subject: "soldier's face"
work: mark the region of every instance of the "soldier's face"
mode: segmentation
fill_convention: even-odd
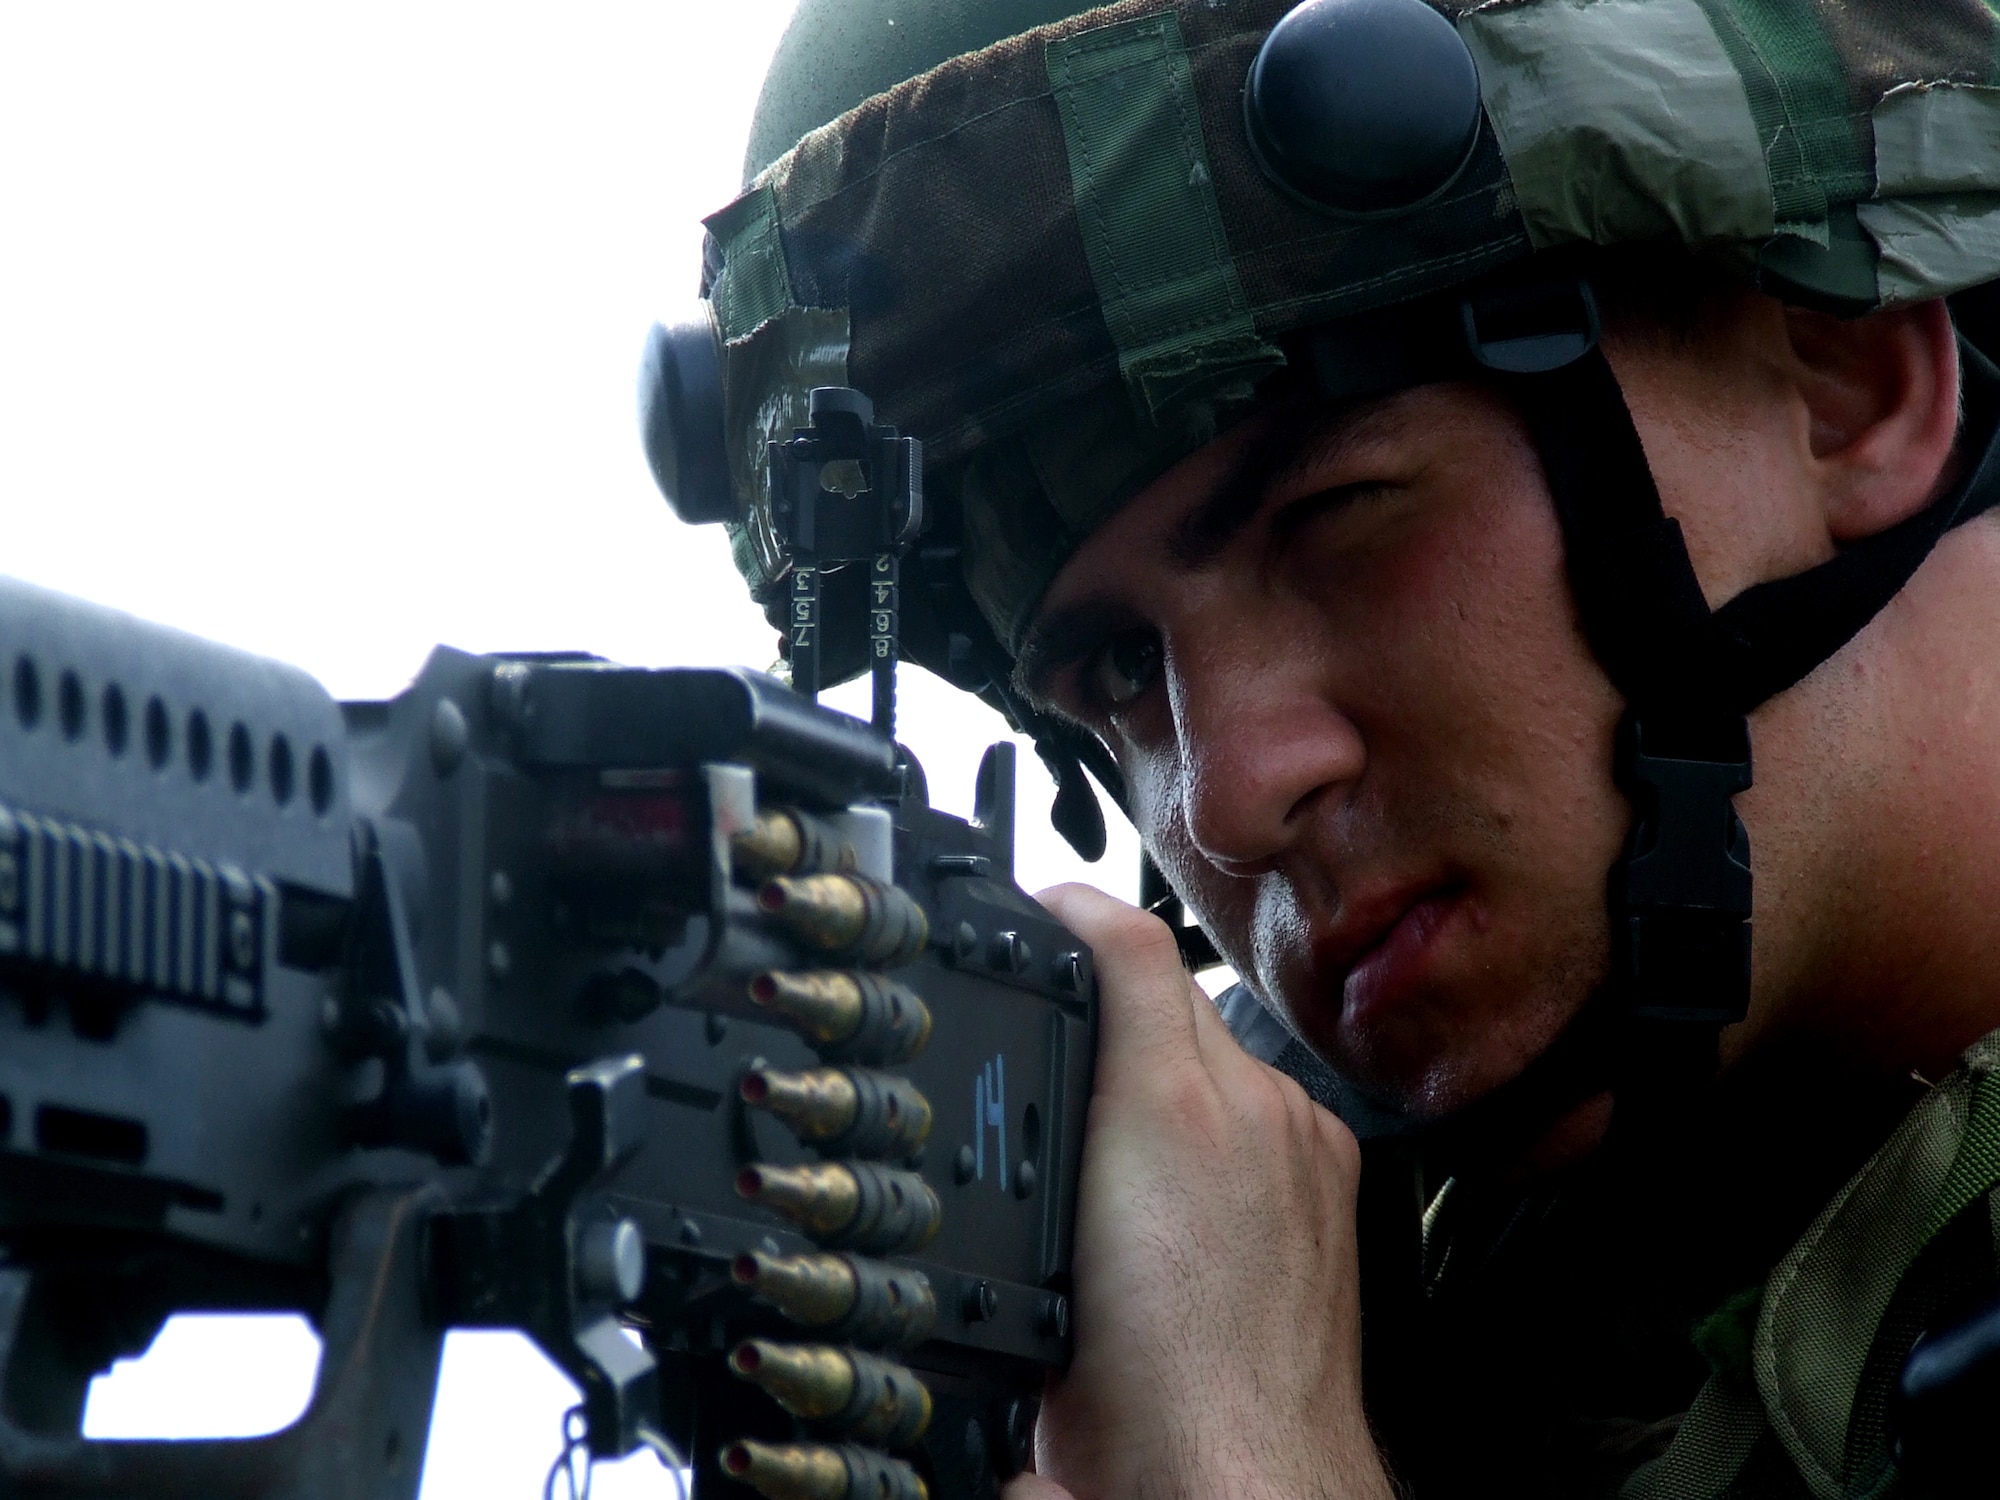
[[[1021,654],[1030,689],[1102,737],[1125,767],[1142,836],[1241,974],[1325,1056],[1380,1097],[1421,1112],[1446,1112],[1510,1078],[1554,1039],[1603,978],[1610,955],[1605,882],[1631,816],[1612,780],[1612,743],[1621,703],[1581,637],[1550,497],[1520,419],[1492,392],[1467,385],[1422,387],[1362,408],[1276,411],[1233,431],[1166,474],[1087,541],[1051,586]],[[1958,412],[1955,342],[1941,303],[1839,321],[1745,292],[1714,308],[1698,336],[1606,338],[1668,514],[1677,518],[1711,605],[1763,579],[1794,576],[1914,513],[1947,481]],[[1836,1026],[1849,1005],[1866,1046],[1883,982],[1850,940],[1880,923],[1851,872],[1862,848],[1943,845],[1958,837],[1943,797],[1897,800],[1882,789],[1927,756],[1921,706],[1984,668],[1978,645],[1935,680],[1915,671],[1886,625],[1753,714],[1758,783],[1736,800],[1757,851],[1756,983],[1749,1022],[1724,1036],[1725,1060],[1793,1025]],[[1957,621],[1986,591],[1937,574],[1909,617]]]
[[[1565,579],[1560,537],[1536,457],[1516,416],[1495,397],[1473,386],[1431,386],[1358,409],[1278,413],[1236,430],[1171,471],[1094,535],[1066,566],[1041,607],[1022,666],[1036,694],[1104,738],[1123,764],[1142,837],[1238,971],[1332,1062],[1382,1096],[1423,1112],[1448,1110],[1510,1077],[1552,1040],[1602,977],[1609,955],[1604,883],[1630,814],[1610,777],[1610,747],[1621,704],[1582,639]]]

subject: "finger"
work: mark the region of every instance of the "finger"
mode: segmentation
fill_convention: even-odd
[[[1225,1093],[1240,1097],[1243,1090],[1261,1087],[1286,1076],[1271,1064],[1252,1055],[1228,1025],[1216,1004],[1196,985],[1198,999],[1195,1028],[1200,1058],[1205,1069]],[[1296,1087],[1296,1080],[1286,1079],[1286,1087]],[[1311,1102],[1301,1087],[1301,1097]]]
[[[1224,1020],[1215,1000],[1203,986],[1198,975],[1183,966],[1197,1050],[1202,1061],[1211,1073],[1233,1066],[1239,1058],[1246,1056]]]
[[[1196,975],[1189,973],[1187,979],[1197,1044],[1204,1062],[1213,1072],[1217,1066],[1229,1067],[1237,1056],[1245,1056],[1240,1044],[1223,1019],[1215,1001],[1200,984]]]
[[[1023,1473],[1007,1483],[1001,1493],[1001,1500],[1073,1500],[1070,1492],[1052,1481],[1032,1473]]]
[[[1099,982],[1099,1088],[1115,1090],[1173,1065],[1182,1065],[1199,1055],[1197,1007],[1213,1009],[1191,984],[1170,931],[1158,918],[1087,886],[1071,884],[1040,892],[1037,899],[1092,948]]]
[[[1190,975],[1193,997],[1194,1031],[1197,1054],[1204,1069],[1221,1084],[1228,1079],[1239,1065],[1237,1059],[1244,1055],[1240,1046],[1223,1022],[1212,1001]]]

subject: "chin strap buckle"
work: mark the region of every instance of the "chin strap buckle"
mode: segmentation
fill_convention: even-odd
[[[1621,784],[1636,806],[1636,817],[1623,855],[1612,871],[1615,974],[1632,996],[1632,1014],[1642,1020],[1727,1025],[1747,1015],[1750,982],[1752,877],[1748,836],[1732,798],[1753,783],[1747,719],[1735,716],[1688,731],[1676,723],[1650,724],[1629,711],[1620,726],[1618,763]]]

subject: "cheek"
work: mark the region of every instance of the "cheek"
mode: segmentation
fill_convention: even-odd
[[[1320,913],[1310,882],[1287,870],[1240,892],[1219,881],[1202,898],[1232,928],[1227,943],[1324,1053],[1396,1095],[1439,1102],[1480,1093],[1540,1051],[1588,996],[1606,961],[1605,875],[1622,839],[1629,811],[1611,780],[1611,746],[1621,703],[1581,638],[1566,580],[1560,534],[1531,459],[1503,451],[1482,475],[1462,474],[1360,554],[1317,570],[1316,597],[1330,637],[1345,643],[1328,685],[1368,746],[1365,774],[1329,819],[1327,852],[1357,883],[1386,874],[1464,882],[1479,918],[1416,1001],[1360,1033],[1342,1027],[1342,997],[1302,972],[1299,956]]]
[[[1612,783],[1612,745],[1622,702],[1582,638],[1566,577],[1560,533],[1544,493],[1515,465],[1501,465],[1487,484],[1466,484],[1465,499],[1382,560],[1381,587],[1362,603],[1373,631],[1371,689],[1354,693],[1356,721],[1368,742],[1375,795],[1401,811],[1397,823],[1451,848],[1475,878],[1492,866],[1495,881],[1539,887],[1538,870],[1565,884],[1583,880],[1597,893],[1624,829],[1626,804]]]
[[[1385,768],[1431,762],[1439,775],[1476,777],[1547,756],[1550,741],[1594,737],[1615,718],[1616,700],[1579,633],[1566,579],[1560,533],[1529,457],[1502,453],[1486,474],[1469,474],[1411,509],[1396,529],[1317,595],[1332,630],[1352,643],[1345,690],[1353,717],[1371,746],[1371,762]]]
[[[1299,994],[1291,1004],[1326,1051],[1395,1094],[1445,1108],[1508,1078],[1549,1043],[1587,998],[1608,958],[1604,883],[1630,814],[1611,777],[1612,742],[1621,702],[1580,636],[1566,579],[1559,531],[1540,489],[1496,480],[1474,488],[1452,514],[1382,559],[1380,590],[1366,599],[1376,630],[1377,687],[1354,708],[1370,746],[1370,781],[1357,800],[1376,811],[1397,854],[1421,871],[1444,867],[1470,891],[1479,919],[1440,965],[1424,995],[1364,1033],[1343,1028],[1339,996]],[[1268,916],[1282,922],[1283,897],[1273,892],[1265,901]]]

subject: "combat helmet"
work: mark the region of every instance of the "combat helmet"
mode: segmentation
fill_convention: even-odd
[[[1521,410],[1549,478],[1585,637],[1628,705],[1615,754],[1634,825],[1610,880],[1614,979],[1515,1096],[1568,1097],[1635,1024],[1671,1041],[1636,1050],[1656,1058],[1712,1053],[1716,1029],[1743,1016],[1749,993],[1751,860],[1731,799],[1751,783],[1748,712],[1837,652],[1902,587],[1945,531],[2000,499],[2000,374],[1962,339],[1968,460],[1962,481],[1918,516],[1809,570],[1708,608],[1601,348],[1592,259],[1624,246],[1666,246],[1790,301],[1845,314],[1961,293],[2000,277],[2000,93],[1994,15],[1976,0],[1856,0],[1778,5],[1720,0],[1130,0],[1082,12],[1061,2],[805,0],[770,75],[742,196],[709,218],[699,318],[655,335],[641,389],[654,470],[683,519],[725,521],[752,593],[782,620],[785,558],[769,520],[768,455],[806,420],[811,387],[858,386],[885,423],[922,438],[928,526],[902,575],[906,654],[996,704],[1034,738],[1059,778],[1058,825],[1086,853],[1103,846],[1083,765],[1118,797],[1117,771],[1100,745],[1034,712],[1011,688],[1012,655],[1044,589],[1085,536],[1148,483],[1283,387],[1347,400],[1449,377],[1488,380]],[[860,636],[825,648],[840,671],[863,665]]]

